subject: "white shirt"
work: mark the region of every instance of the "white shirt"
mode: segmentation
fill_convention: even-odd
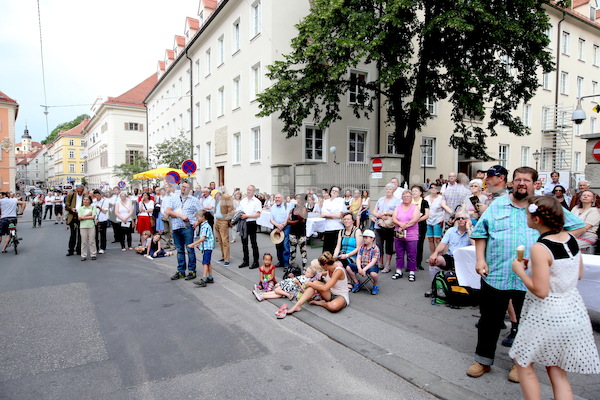
[[[80,208],[82,205],[83,193],[82,195],[78,195],[76,192],[76,206],[75,208],[76,210]]]
[[[346,209],[343,198],[338,197],[334,199],[328,199],[324,200],[323,205],[321,209],[321,214],[335,214],[344,212]],[[332,219],[326,218],[324,226],[324,231],[330,231],[343,229],[343,225],[340,219]]]
[[[97,218],[98,222],[104,222],[108,220],[108,216],[109,200],[103,197],[100,201],[96,200],[93,201],[92,205],[95,206],[99,206],[102,210],[106,210],[106,212],[102,212],[102,211],[98,209]]]
[[[240,202],[238,209],[242,211],[246,214],[251,215],[256,213],[260,213],[262,209],[262,204],[258,198],[254,197],[250,200],[245,196]],[[245,220],[248,222],[257,220],[257,218],[249,218]]]
[[[45,195],[45,203],[48,207],[49,206],[53,204],[54,197],[52,196],[47,195],[46,197]]]
[[[402,198],[402,194],[404,190],[403,188],[399,187],[397,187],[394,192],[393,194],[396,198],[400,199]]]
[[[202,205],[202,208],[206,211],[210,211],[208,212],[214,213],[215,203],[213,197],[209,195],[210,196],[205,197],[201,196],[199,199]],[[207,207],[211,207],[209,208],[207,210]]]

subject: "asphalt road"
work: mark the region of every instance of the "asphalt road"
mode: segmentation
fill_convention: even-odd
[[[422,295],[428,286],[428,271],[419,272],[415,283],[381,274],[381,292],[377,297],[364,292],[351,295],[351,306],[336,315],[311,305],[281,321],[272,315],[283,300],[258,303],[250,291],[259,274],[254,270],[236,268],[241,261],[241,244],[233,243],[232,264],[228,269],[215,261],[215,284],[200,289],[188,281],[169,281],[177,263],[174,258],[147,260],[131,252],[122,253],[115,243],[96,261],[81,262],[78,257],[65,257],[68,234],[64,226],[44,222],[42,229],[32,229],[27,214],[18,226],[23,239],[19,254],[0,254],[0,399],[142,399],[283,398],[302,397],[412,399],[442,398],[455,399],[520,399],[520,387],[505,380],[511,364],[505,347],[499,346],[493,371],[477,379],[468,378],[464,372],[471,363],[475,345],[477,308],[452,309],[433,305]],[[577,398],[600,399],[600,380],[598,376],[570,375]],[[258,235],[260,251],[276,252],[266,235]],[[544,372],[539,370],[545,399],[552,395]],[[309,258],[317,257],[319,248],[309,249]],[[597,314],[591,314],[595,325],[600,321]],[[213,260],[220,259],[220,251],[214,251]],[[600,346],[600,334],[595,333],[596,344]]]

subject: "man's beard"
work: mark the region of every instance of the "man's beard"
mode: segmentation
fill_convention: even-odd
[[[522,200],[528,197],[529,195],[530,194],[526,191],[525,193],[520,193],[517,188],[513,193],[514,198],[518,200]]]

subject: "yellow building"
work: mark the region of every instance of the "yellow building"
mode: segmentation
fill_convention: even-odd
[[[90,120],[86,119],[74,128],[59,133],[49,149],[50,159],[51,157],[49,172],[48,183],[50,187],[59,185],[80,184],[86,173],[85,166],[85,139],[81,132]]]

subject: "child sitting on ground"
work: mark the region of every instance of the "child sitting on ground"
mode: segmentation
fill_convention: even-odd
[[[378,266],[378,262],[380,258],[380,251],[377,245],[374,244],[375,235],[373,231],[366,229],[363,234],[363,244],[359,250],[356,262],[356,266],[348,265],[346,269],[353,283],[352,292],[356,293],[360,286],[360,283],[356,277],[356,273],[358,273],[365,277],[369,274],[373,281],[373,287],[370,294],[376,295],[379,293],[378,276],[379,269]]]
[[[161,234],[157,232],[153,235],[149,245],[147,249],[146,257],[150,259],[168,256],[170,256],[174,253],[170,252],[167,252],[161,248]],[[143,235],[149,231],[145,231],[142,235]]]
[[[260,293],[261,290],[267,292],[273,291],[275,286],[277,282],[275,275],[275,265],[272,264],[272,255],[269,253],[265,253],[263,257],[263,265],[259,267],[260,279],[259,283],[254,286],[254,292]]]
[[[204,210],[200,210],[196,212],[196,222],[194,225],[194,229],[200,224],[200,236],[198,240],[188,245],[189,248],[193,248],[197,246],[202,252],[203,275],[201,279],[192,283],[204,288],[209,283],[214,283],[212,272],[211,258],[214,247],[215,240],[212,228],[209,222],[209,218],[213,219],[208,212]]]
[[[320,279],[322,270],[317,260],[313,260],[307,269],[304,275],[287,278],[276,284],[273,291],[262,293],[260,291],[255,289],[253,292],[257,299],[257,300],[261,301],[265,299],[271,299],[283,297],[286,297],[291,300],[299,296],[301,296],[305,289],[306,282],[318,280]]]
[[[142,255],[146,255],[151,241],[151,232],[148,230],[146,230],[142,232],[141,237],[141,242],[140,246],[135,247],[135,252],[138,254]]]

